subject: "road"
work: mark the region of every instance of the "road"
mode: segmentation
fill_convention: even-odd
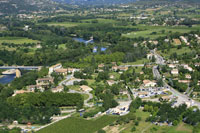
[[[0,69],[22,69],[31,70],[35,70],[41,68],[41,66],[0,66]]]
[[[173,93],[171,94],[177,97],[177,103],[174,105],[179,105],[185,103],[189,103],[193,106],[197,106],[200,110],[200,102],[194,101],[196,100],[191,100],[189,96],[188,98],[188,96],[181,93],[176,90],[170,86],[164,81],[164,86],[165,88],[169,88],[171,93]],[[159,56],[161,55],[156,54],[157,56],[155,57],[157,61],[156,63],[160,65],[164,65],[165,63],[163,62],[165,62],[163,58],[164,57]],[[157,66],[154,66],[153,68],[153,72],[155,77],[162,77],[160,74],[160,73]]]
[[[135,65],[120,65],[120,67],[143,67],[145,65],[143,64],[139,64]]]
[[[56,120],[50,123],[35,129],[34,130],[35,132],[40,130],[55,123],[61,120],[65,119],[69,117],[72,117],[70,116],[76,112],[74,112],[70,114],[65,116],[59,117],[56,118]]]
[[[155,79],[159,79],[162,78],[162,77],[159,72],[158,70],[158,66],[153,66],[152,70],[153,68],[152,72],[153,70],[153,75]]]
[[[73,75],[68,75],[65,77],[66,79],[59,83],[59,86],[62,86],[64,83],[64,86],[66,82],[73,78]]]
[[[153,54],[154,54],[154,56],[156,59],[156,64],[163,65],[165,65],[165,61],[163,57],[156,53],[155,50],[153,50],[149,51]]]
[[[85,94],[89,95],[89,98],[85,100],[84,99],[84,104],[85,106],[90,107],[94,106],[94,104],[92,104],[94,103],[90,104],[87,102],[93,98],[93,95],[91,93],[87,92],[82,92],[74,90],[69,90],[69,93],[74,93]]]

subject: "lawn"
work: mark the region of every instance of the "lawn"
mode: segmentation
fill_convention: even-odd
[[[192,129],[193,127],[189,125],[185,124],[182,122],[180,122],[180,124],[176,126],[170,126],[172,127],[166,126],[158,126],[153,124],[149,122],[145,122],[146,118],[149,117],[150,113],[146,112],[144,112],[141,110],[137,110],[136,113],[137,118],[139,116],[143,119],[139,122],[139,126],[136,126],[136,131],[133,133],[142,133],[140,132],[147,133],[192,133]],[[130,133],[133,126],[133,124],[127,124],[123,125],[124,129],[119,133]]]
[[[112,123],[118,118],[113,116],[108,116],[106,115],[94,120],[86,120],[82,118],[71,117],[60,121],[56,123],[38,131],[38,133],[93,133]]]
[[[20,37],[0,37],[0,44],[5,42],[6,43],[22,44],[25,43],[35,43],[39,42],[39,41],[26,38]]]
[[[89,97],[89,95],[87,94],[81,94],[84,98],[84,100],[87,100]]]
[[[165,50],[164,52],[158,51],[159,54],[162,54],[160,55],[166,58],[169,58],[171,54],[173,54],[175,52],[179,55],[183,54],[184,53],[192,52],[192,50],[188,47],[184,47],[180,49],[175,48],[171,48],[169,51]]]
[[[97,20],[99,24],[100,23],[105,23],[103,24],[110,23],[116,23],[117,21],[116,20],[108,19],[96,18],[98,19],[90,19],[82,20],[82,22],[92,22],[93,20]]]
[[[140,25],[136,26],[130,26],[132,27],[141,29],[139,30],[141,31],[136,31],[125,34],[122,35],[129,38],[145,37],[146,38],[150,37],[148,38],[154,39],[160,36],[164,36],[168,34],[169,34],[170,30],[173,33],[178,32],[183,33],[187,33],[193,30],[197,30],[195,29],[199,28],[199,25],[194,25],[194,26],[190,28],[185,26],[178,26],[174,27],[168,26],[151,26]],[[155,32],[157,33],[155,34],[150,34],[154,32]],[[162,31],[163,30],[166,32],[162,33]]]
[[[87,25],[87,23],[83,23],[73,22],[52,22],[48,23],[43,23],[46,24],[49,26],[61,26],[69,28],[67,27],[73,27],[83,25]]]
[[[123,63],[120,65],[137,65],[147,63],[149,63],[149,60],[145,58],[138,60],[134,62]]]

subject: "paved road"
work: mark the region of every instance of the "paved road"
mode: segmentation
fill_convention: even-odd
[[[64,84],[65,85],[67,81],[68,81],[73,78],[73,75],[68,75],[65,77],[66,79],[58,84],[60,85],[58,86],[62,86]]]
[[[162,77],[159,72],[158,70],[158,66],[153,66],[152,70],[153,68],[153,75],[155,79],[159,79],[162,78]]]
[[[41,66],[0,66],[0,69],[22,69],[33,70],[41,68]]]
[[[139,64],[135,65],[120,65],[120,67],[143,67],[145,65],[143,64]]]
[[[87,92],[82,92],[73,90],[69,90],[69,93],[74,93],[85,94],[89,95],[89,98],[85,100],[84,101],[84,105],[90,107],[94,106],[94,104],[92,104],[94,103],[90,104],[87,102],[94,97],[93,96],[91,93]]]
[[[50,123],[35,129],[34,130],[34,131],[38,131],[42,129],[55,123],[61,120],[65,119],[69,117],[72,117],[70,116],[76,112],[74,112],[70,114],[62,117],[57,117],[56,120]]]
[[[165,61],[163,57],[156,53],[155,50],[153,50],[149,51],[153,54],[154,54],[154,56],[156,59],[156,64],[163,65],[165,65]]]
[[[200,102],[194,101],[196,100],[191,100],[189,96],[188,98],[188,96],[181,93],[176,90],[170,86],[164,81],[164,86],[165,88],[169,88],[171,90],[169,91],[173,93],[171,94],[175,96],[179,99],[177,99],[177,103],[174,105],[179,105],[185,103],[185,102],[189,103],[193,106],[197,106],[200,110]],[[156,78],[157,77],[161,77],[161,76],[158,70],[158,67],[154,67],[153,70]],[[164,59],[160,56],[158,54],[157,58],[159,58],[158,60],[158,64],[163,65],[164,63]]]

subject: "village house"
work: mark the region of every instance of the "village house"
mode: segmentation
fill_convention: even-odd
[[[138,92],[138,97],[140,98],[149,97],[149,92]]]
[[[108,78],[113,79],[116,77],[114,75],[109,75],[111,76]]]
[[[64,87],[62,86],[57,86],[56,88],[52,88],[51,91],[54,93],[58,92],[62,92],[64,89]]]
[[[85,92],[89,92],[93,90],[93,89],[88,86],[84,85],[82,85],[81,87],[80,85],[80,90],[84,91]]]
[[[49,75],[54,72],[54,70],[61,68],[62,68],[62,64],[60,63],[55,65],[54,65],[50,67],[49,68]]]
[[[98,67],[100,69],[104,67],[104,64],[99,64]]]
[[[160,100],[163,101],[171,101],[172,97],[169,95],[165,96],[160,97]]]
[[[115,71],[119,70],[122,71],[127,71],[128,69],[128,67],[122,66],[112,66],[112,70]]]
[[[68,70],[69,69],[59,68],[54,70],[55,72],[56,73],[62,75],[67,75]]]
[[[154,81],[147,80],[143,80],[144,87],[153,87],[157,85],[158,84]]]
[[[148,60],[153,59],[151,58],[155,55],[151,53],[150,53],[148,54],[147,55],[147,59],[150,59]]]
[[[171,68],[176,68],[176,65],[174,64],[168,64],[168,67]]]
[[[67,68],[68,72],[69,73],[73,73],[77,71],[80,71],[80,69],[72,68]]]
[[[171,69],[171,74],[174,75],[178,75],[179,73],[178,69],[173,69],[172,71]]]
[[[181,45],[181,41],[178,39],[173,39],[173,43],[176,45]]]
[[[187,84],[191,82],[190,80],[178,80],[179,83],[183,83]]]
[[[108,85],[111,86],[114,84],[117,84],[117,81],[111,80],[107,80]]]
[[[11,96],[16,96],[18,94],[29,93],[33,91],[23,90],[15,90],[13,95]]]
[[[186,45],[188,43],[187,39],[183,36],[180,36],[180,38]]]
[[[185,77],[187,79],[191,79],[191,75],[190,74],[186,74]]]
[[[53,78],[41,78],[36,80],[36,84],[40,86],[47,86],[51,84],[52,82],[53,84]]]
[[[183,65],[184,69],[186,69],[191,72],[192,71],[194,70],[189,66],[186,64],[187,65]]]
[[[200,66],[200,63],[195,63],[195,67]]]
[[[35,92],[35,91],[37,88],[40,92],[44,92],[45,89],[40,85],[30,85],[26,87],[28,91]]]

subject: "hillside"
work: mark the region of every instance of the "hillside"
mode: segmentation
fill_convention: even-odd
[[[24,13],[36,11],[46,11],[55,9],[57,6],[58,5],[54,2],[50,0],[3,0],[1,1],[0,2],[0,14],[7,14],[20,13]]]
[[[118,4],[122,4],[134,2],[137,0],[53,0],[59,2],[64,2],[69,4],[84,5],[107,5]]]

